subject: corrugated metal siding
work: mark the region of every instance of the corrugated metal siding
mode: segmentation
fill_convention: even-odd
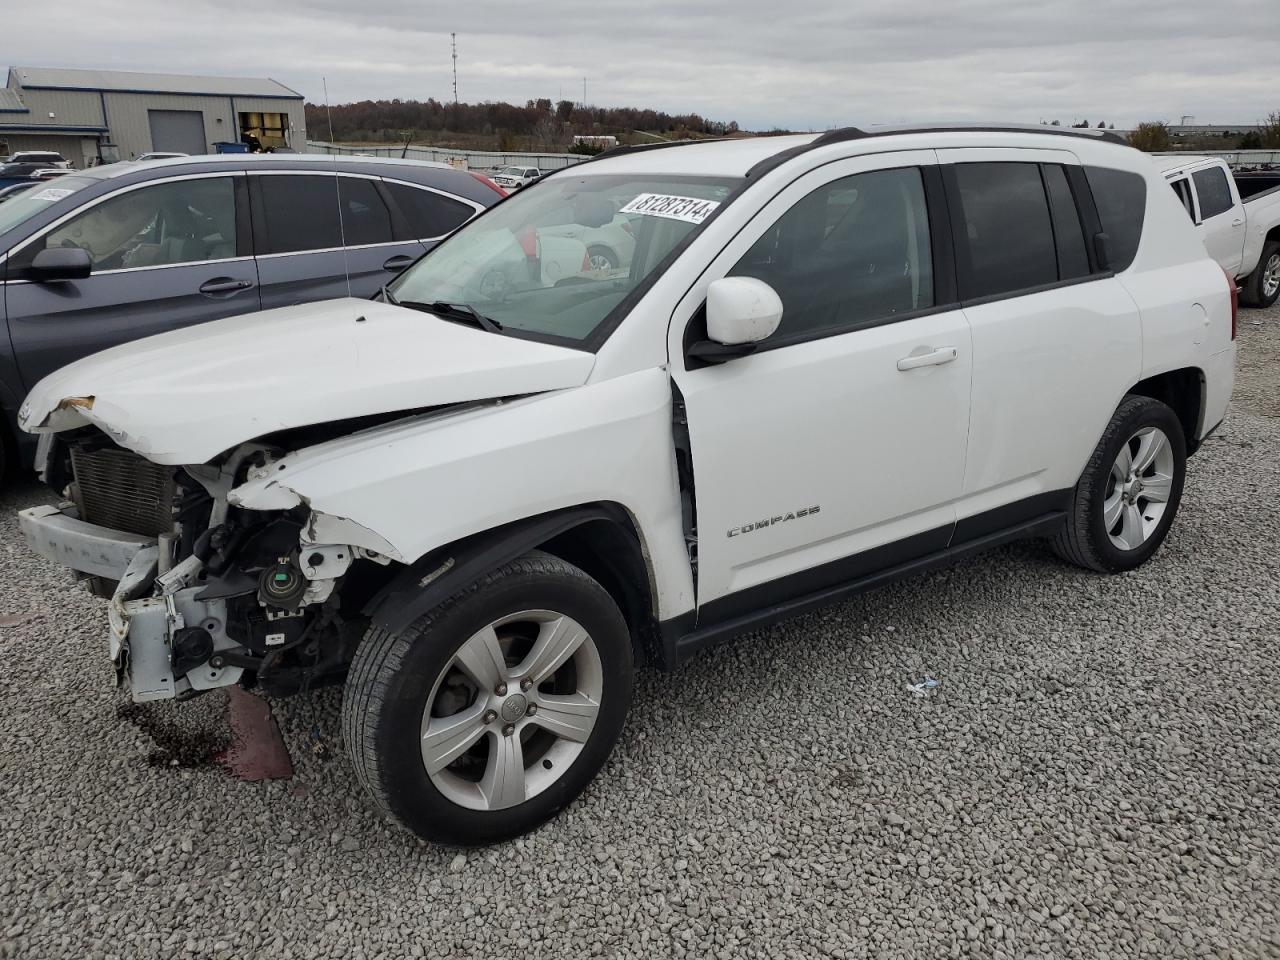
[[[232,114],[233,98],[174,95],[105,93],[107,112],[112,139],[119,147],[121,159],[131,159],[152,149],[148,109],[200,111],[204,115],[206,150],[213,152],[213,144],[222,141],[239,142],[238,118]],[[294,148],[301,152],[305,151],[305,117],[301,101],[238,97],[233,99],[236,113],[251,112],[288,112]]]
[[[102,126],[101,106],[99,95],[94,93],[54,90],[22,90],[22,98],[30,113],[19,115],[8,115],[13,122],[36,125],[77,126]]]

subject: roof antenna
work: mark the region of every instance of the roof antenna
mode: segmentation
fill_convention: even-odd
[[[322,76],[322,83],[329,128],[330,142],[331,158],[334,176],[335,198],[337,203],[338,219],[344,266],[344,274],[348,299],[353,297],[351,285],[349,263],[349,255],[345,238],[344,212],[341,196],[341,187],[336,153],[337,147],[334,141],[331,109],[327,89],[327,78]]]

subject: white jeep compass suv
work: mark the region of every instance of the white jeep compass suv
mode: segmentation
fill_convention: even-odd
[[[20,521],[34,550],[80,572],[108,603],[108,651],[135,699],[184,698],[237,682],[284,694],[326,681],[345,681],[344,732],[352,763],[377,804],[418,835],[453,844],[489,843],[536,827],[574,799],[602,766],[623,727],[637,661],[671,667],[710,642],[1015,537],[1049,537],[1063,559],[1098,572],[1127,571],[1149,559],[1167,535],[1180,503],[1188,457],[1222,421],[1233,384],[1235,292],[1150,160],[1102,131],[932,127],[626,148],[544,178],[465,225],[370,301],[347,299],[240,316],[143,340],[77,362],[39,383],[21,413],[25,429],[42,433],[42,472],[68,502],[24,511]],[[627,269],[599,269],[578,238],[623,216],[636,240]]]

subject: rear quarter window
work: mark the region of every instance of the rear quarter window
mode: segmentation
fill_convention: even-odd
[[[476,210],[467,204],[428,190],[394,182],[386,182],[386,187],[408,223],[413,239],[428,239],[444,236],[460,226],[476,214]]]
[[[1192,176],[1199,201],[1201,219],[1206,220],[1226,212],[1232,208],[1233,202],[1225,171],[1219,167],[1212,167],[1192,172]]]
[[[1110,257],[1108,269],[1117,272],[1127,269],[1134,259],[1141,237],[1145,214],[1147,187],[1145,178],[1139,174],[1105,167],[1085,166],[1085,172],[1103,230],[1108,236]]]

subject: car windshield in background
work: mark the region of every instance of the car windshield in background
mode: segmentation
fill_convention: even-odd
[[[563,175],[539,182],[536,188],[514,195],[449,238],[391,285],[391,294],[403,304],[462,304],[501,325],[505,332],[550,338],[578,344],[589,339],[630,292],[642,284],[681,241],[694,231],[724,202],[737,183],[737,179],[648,175]]]
[[[71,175],[54,178],[30,190],[24,191],[0,205],[0,235],[31,217],[49,208],[50,204],[55,203],[83,188],[98,181],[92,178]]]

